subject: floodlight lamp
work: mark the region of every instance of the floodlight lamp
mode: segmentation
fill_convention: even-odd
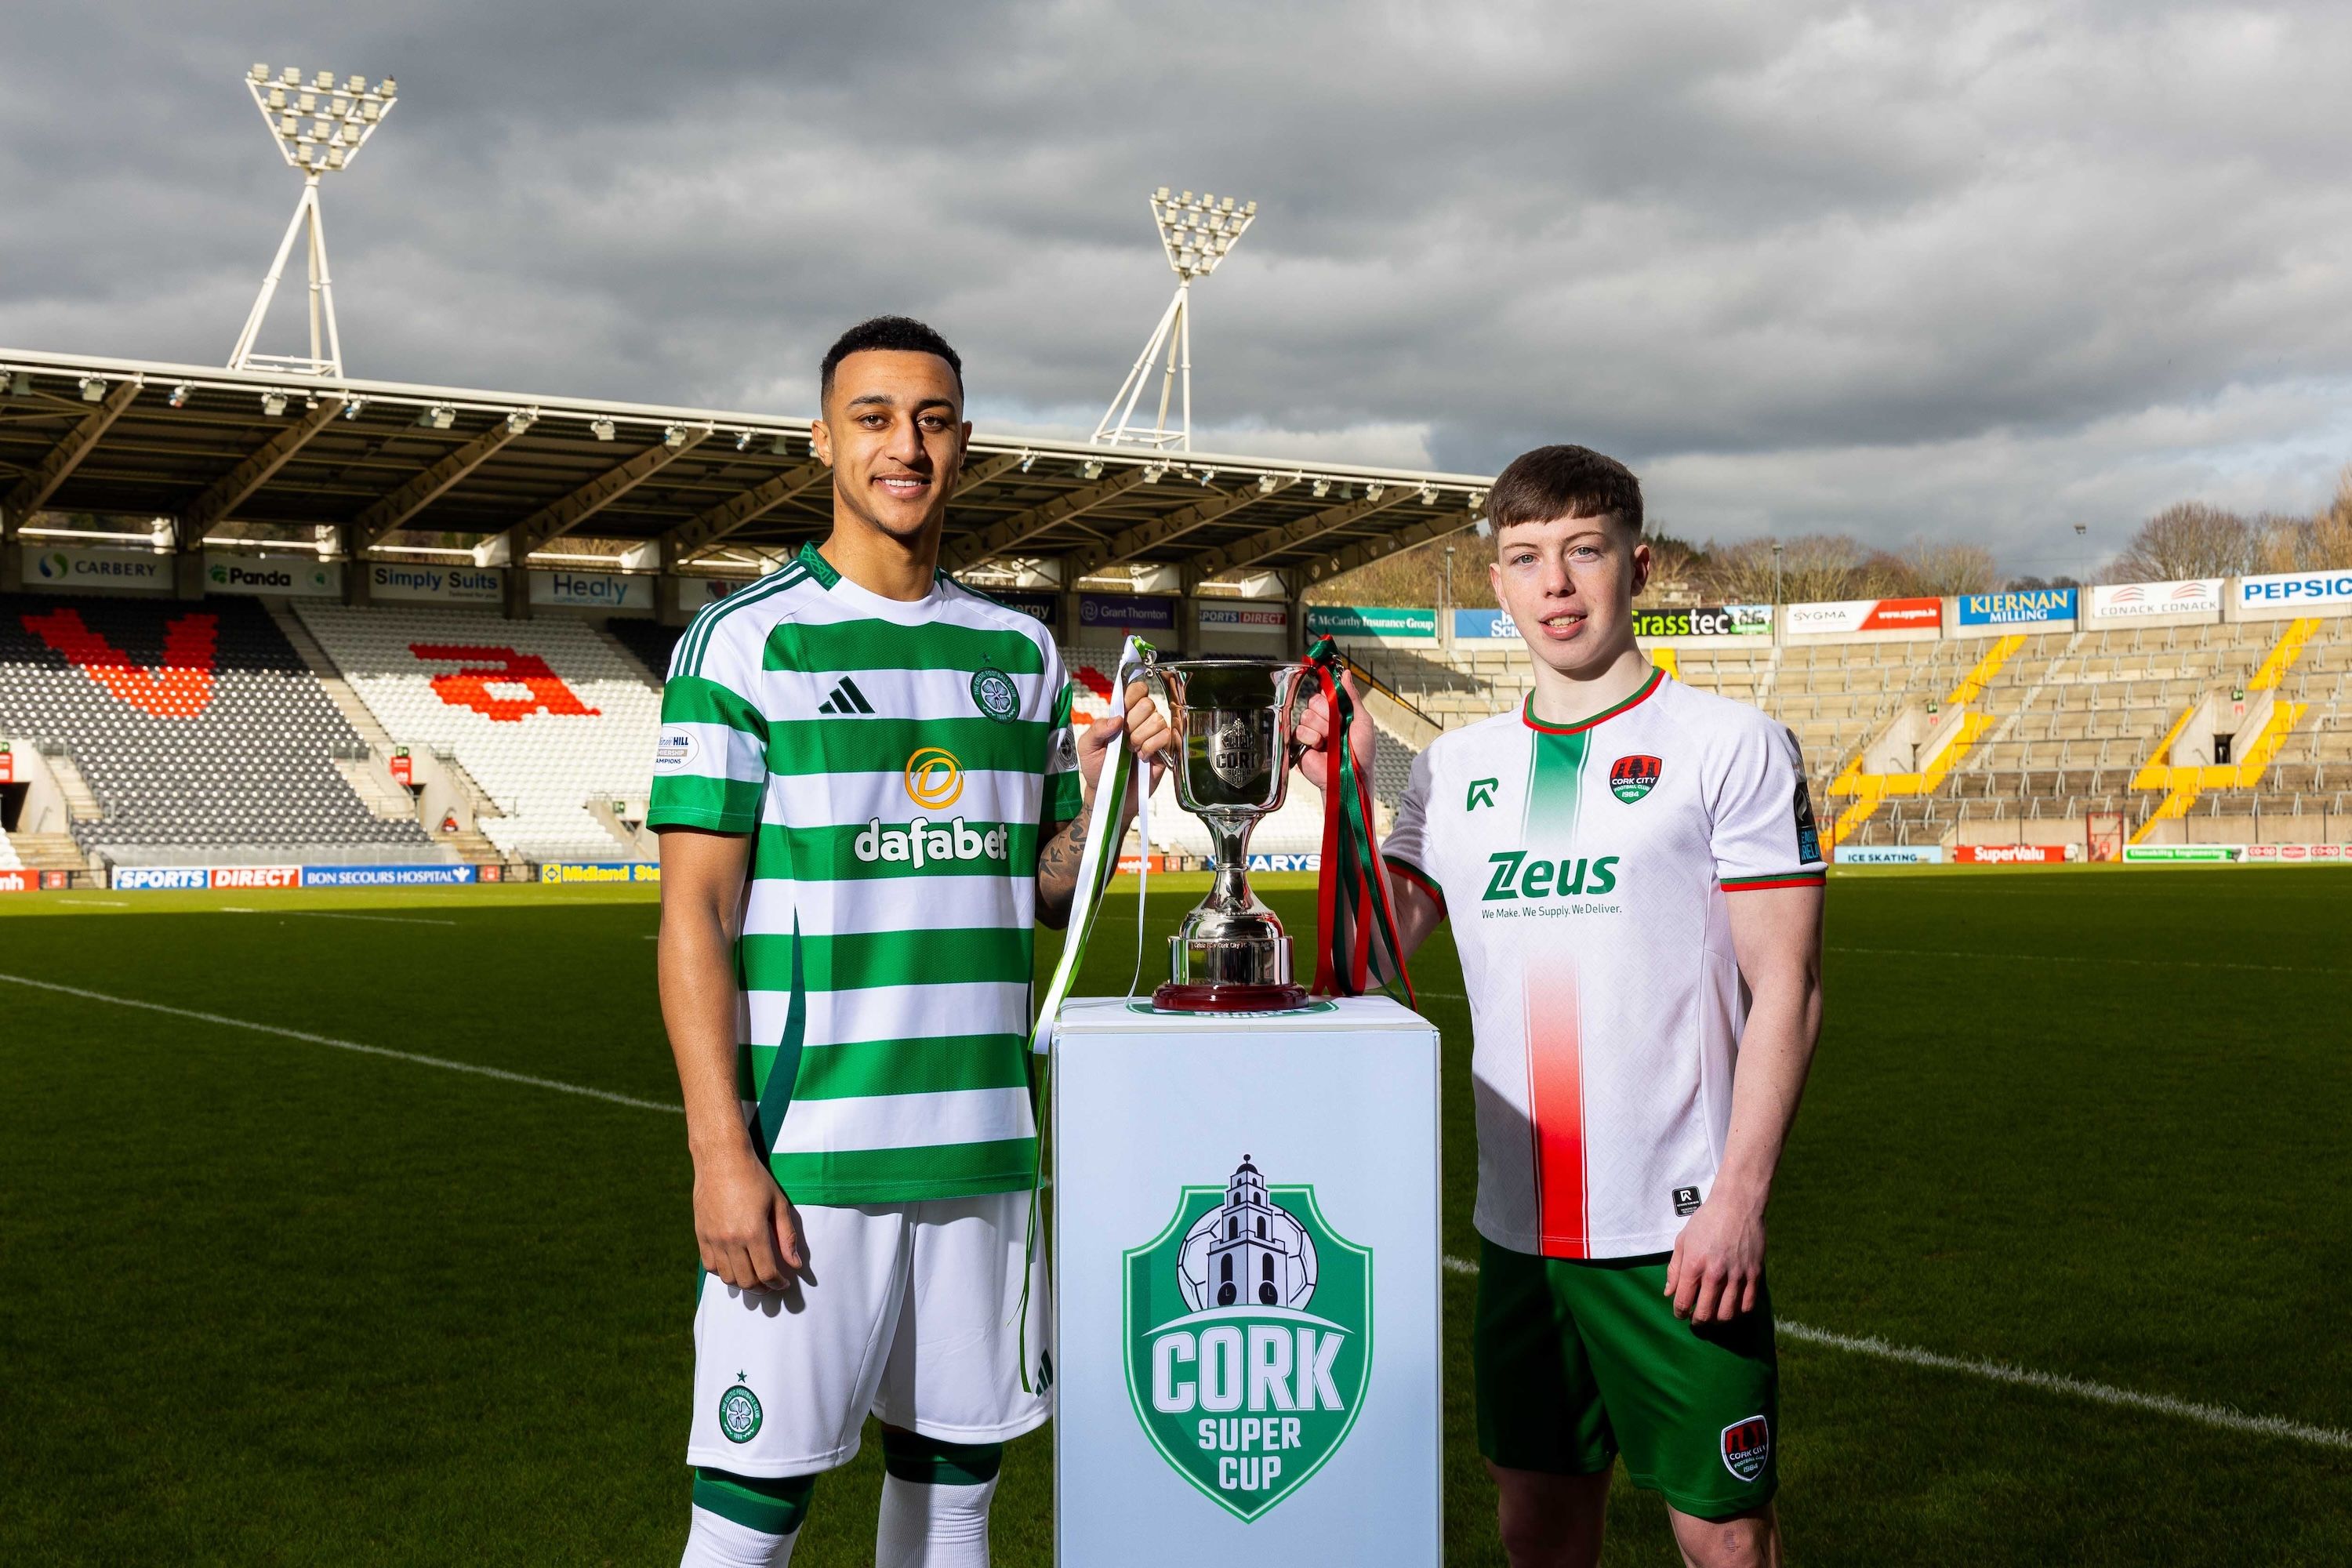
[[[663,438],[665,447],[674,450],[686,445],[689,433],[685,426],[673,424],[665,430]]]
[[[92,403],[103,402],[108,385],[103,379],[96,376],[84,376],[78,381],[82,401]]]
[[[329,148],[327,161],[327,166],[331,169],[339,170],[344,167],[347,160],[346,150],[340,146]]]
[[[272,86],[266,96],[267,106],[271,110],[283,110],[288,107],[288,100],[283,88]]]
[[[1142,477],[1144,484],[1157,485],[1168,470],[1169,465],[1161,463],[1146,465]]]
[[[273,390],[265,392],[260,396],[260,403],[265,415],[275,417],[283,415],[290,399],[285,392]]]
[[[1260,475],[1256,482],[1257,490],[1262,495],[1269,495],[1275,492],[1278,483],[1276,477],[1271,474]]]
[[[295,115],[290,111],[282,115],[278,123],[278,131],[280,137],[292,138],[299,134],[299,123]]]
[[[1482,489],[1474,489],[1468,493],[1467,503],[1468,509],[1474,511],[1483,510],[1486,499],[1487,492]]]
[[[1425,483],[1419,488],[1419,503],[1424,506],[1433,504],[1437,498],[1437,489],[1433,485]]]
[[[429,406],[420,414],[417,421],[418,426],[439,430],[446,430],[452,427],[455,422],[456,411],[453,406],[445,404]]]
[[[747,452],[752,445],[756,435],[751,430],[745,429],[739,432],[736,439],[735,446],[738,452]]]
[[[782,457],[791,455],[790,439],[785,433],[778,433],[774,437],[771,447],[771,452],[776,456]]]
[[[313,93],[306,91],[299,94],[295,101],[301,113],[310,114],[315,112],[318,103],[317,96]]]
[[[248,73],[250,79],[258,82],[267,82],[269,78],[269,68],[267,64],[257,63],[252,66]]]
[[[1034,452],[1024,451],[1017,466],[1019,472],[1025,474],[1029,472],[1035,460],[1035,456]]]
[[[1331,488],[1331,482],[1327,479],[1318,479],[1313,481],[1311,489],[1312,494],[1316,499],[1323,499],[1328,495]]]
[[[601,442],[607,442],[614,440],[616,430],[614,422],[609,418],[599,417],[589,421],[588,427],[593,438]]]
[[[1157,199],[1163,202],[1170,197],[1170,187],[1163,185],[1157,188],[1155,195]]]
[[[362,75],[353,74],[346,79],[343,89],[346,93],[356,95],[365,90],[366,81]]]
[[[1385,487],[1378,484],[1368,483],[1365,489],[1365,496],[1368,500],[1379,501],[1384,494]]]
[[[345,402],[341,416],[347,420],[355,420],[360,415],[365,405],[365,399],[358,397],[348,397]]]
[[[1217,471],[1213,467],[1202,468],[1194,476],[1199,483],[1204,487],[1209,486],[1215,477]]]
[[[335,74],[328,70],[320,70],[316,73],[313,85],[321,89],[331,89],[335,80]]]
[[[299,68],[289,66],[283,68],[278,80],[287,85],[298,85],[301,79]]]
[[[506,417],[505,424],[509,434],[519,436],[526,432],[535,421],[537,416],[535,410],[521,409],[510,412]]]
[[[174,386],[167,396],[168,405],[175,409],[184,406],[192,395],[193,389],[188,384],[182,383]]]
[[[394,79],[386,78],[380,82],[377,90],[379,95],[388,100],[395,96],[395,83]]]
[[[1088,460],[1081,466],[1081,474],[1084,479],[1090,480],[1099,479],[1103,472],[1104,466],[1100,460]]]

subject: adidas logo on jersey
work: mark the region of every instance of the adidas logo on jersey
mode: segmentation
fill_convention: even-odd
[[[939,826],[919,816],[905,827],[886,827],[877,816],[857,836],[852,847],[858,861],[868,864],[889,861],[907,862],[918,869],[928,864],[980,860],[1004,860],[1007,857],[1008,831],[1002,825],[983,830],[968,827],[961,817]]]
[[[876,710],[850,678],[844,677],[818,707],[819,713],[840,715],[872,714]]]

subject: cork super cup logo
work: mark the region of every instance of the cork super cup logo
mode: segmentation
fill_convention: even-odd
[[[1270,1186],[1246,1155],[1224,1186],[1184,1186],[1174,1215],[1156,1238],[1124,1254],[1125,1354],[1130,1399],[1150,1441],[1176,1471],[1211,1500],[1246,1523],[1261,1517],[1310,1479],[1345,1442],[1360,1409],[1372,1353],[1372,1254],[1338,1236],[1322,1217],[1311,1185]]]

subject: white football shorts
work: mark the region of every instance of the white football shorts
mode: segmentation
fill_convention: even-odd
[[[786,1478],[836,1468],[856,1456],[866,1415],[938,1440],[968,1444],[1002,1441],[1033,1430],[1047,1419],[1051,1359],[1043,1215],[1034,1257],[1026,1244],[1030,1194],[1013,1193],[892,1205],[797,1207],[807,1253],[804,1273],[784,1291],[740,1290],[706,1273],[695,1318],[696,1371],[688,1463],[749,1476]],[[1029,1281],[1025,1336],[1022,1322],[1024,1278]],[[1021,1368],[1024,1352],[1030,1371],[1024,1391]]]

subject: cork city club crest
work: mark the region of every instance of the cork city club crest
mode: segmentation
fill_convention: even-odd
[[[1246,1154],[1224,1186],[1185,1186],[1168,1226],[1153,1239],[1124,1253],[1125,1356],[1130,1400],[1150,1441],[1174,1469],[1207,1498],[1246,1523],[1261,1517],[1310,1479],[1344,1443],[1360,1410],[1372,1354],[1372,1254],[1339,1236],[1322,1217],[1311,1185],[1270,1186]]]
[[[1616,759],[1610,769],[1610,784],[1612,792],[1621,802],[1632,804],[1644,798],[1657,783],[1662,772],[1662,763],[1657,757],[1643,754],[1632,754]]]

